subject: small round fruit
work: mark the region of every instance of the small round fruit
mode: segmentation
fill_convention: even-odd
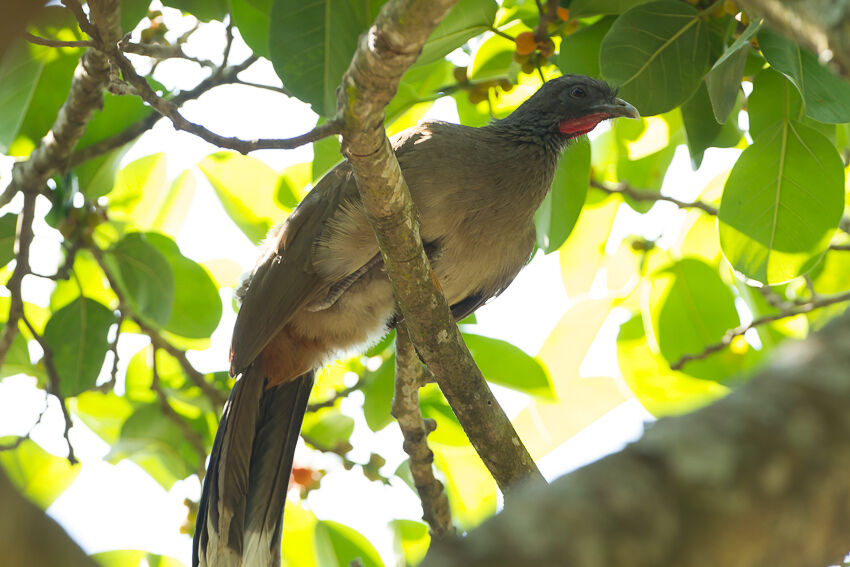
[[[566,21],[570,19],[569,18],[570,13],[569,9],[562,7],[558,7],[557,10],[557,15],[558,19],[562,21]]]
[[[545,40],[537,43],[537,48],[543,56],[548,57],[554,54],[555,48],[554,42],[548,38]]]
[[[519,34],[515,39],[516,51],[519,55],[528,55],[534,52],[536,46],[536,42],[533,33],[528,31]]]

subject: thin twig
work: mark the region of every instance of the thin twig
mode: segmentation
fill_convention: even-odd
[[[183,59],[211,69],[216,69],[217,65],[212,61],[193,57],[186,54],[179,43],[174,44],[150,43],[141,44],[127,42],[122,49],[126,52],[147,57],[154,59],[158,62],[170,59]]]
[[[14,441],[4,444],[0,444],[0,451],[14,450],[20,446],[26,440],[30,439],[33,431],[41,422],[48,408],[48,398],[49,394],[45,390],[45,394],[43,406],[38,415],[37,418],[26,434],[22,436],[17,436]]]
[[[102,140],[73,153],[69,161],[70,166],[74,166],[104,154],[133,140],[153,127],[163,116],[158,112],[154,111],[144,118],[128,127],[120,133]],[[258,56],[251,56],[241,63],[227,67],[205,79],[193,88],[179,93],[168,100],[172,103],[179,106],[190,100],[196,99],[205,93],[218,86],[237,82],[239,73],[252,65],[258,60]],[[4,202],[0,197],[0,203]]]
[[[36,193],[32,191],[25,191],[24,196],[23,208],[18,217],[17,231],[15,244],[16,260],[16,266],[6,286],[10,293],[10,305],[4,328],[0,337],[0,368],[4,363],[7,355],[18,333],[18,323],[24,313],[23,309],[22,284],[23,279],[30,271],[29,259],[31,246],[34,235],[33,226],[35,209]]]
[[[100,386],[100,390],[106,392],[114,388],[117,380],[119,361],[118,344],[121,333],[121,327],[125,316],[123,311],[119,312],[116,329],[116,335],[110,346],[109,351],[112,353],[113,357],[109,380]]]
[[[70,414],[67,408],[66,401],[60,390],[60,377],[54,363],[52,351],[48,344],[44,341],[42,336],[37,332],[26,316],[22,314],[21,319],[43,351],[43,362],[48,378],[48,391],[58,399],[60,407],[62,411],[64,420],[64,430],[63,434],[68,450],[68,454],[67,459],[71,465],[76,465],[78,461],[75,456],[74,450],[70,440],[69,433],[73,425]]]
[[[850,244],[834,244],[829,247],[830,250],[841,251],[850,251]]]
[[[749,324],[729,330],[719,342],[708,346],[700,353],[683,355],[679,360],[669,367],[673,370],[681,370],[687,362],[703,359],[712,354],[721,350],[729,345],[735,337],[743,335],[751,329],[779,320],[810,312],[816,309],[843,302],[850,301],[850,291],[839,295],[822,297],[781,312],[756,319]]]
[[[28,42],[39,45],[51,47],[94,47],[95,43],[89,40],[75,41],[71,41],[57,40],[36,36],[30,33],[25,33],[24,37]]]
[[[557,9],[560,4],[559,0],[548,0],[544,9],[544,7],[539,0],[537,0],[537,4],[539,15],[539,19],[538,24],[534,32],[535,39],[539,42],[544,41],[549,37],[548,30],[548,26],[550,22],[555,22],[558,20],[557,13]]]
[[[680,208],[697,208],[711,215],[716,216],[718,212],[716,208],[706,203],[699,201],[687,202],[655,192],[637,189],[630,186],[629,184],[622,182],[615,185],[591,179],[590,186],[610,194],[621,194],[626,195],[635,200],[644,201],[661,201],[673,203]]]
[[[308,405],[306,411],[309,412],[314,412],[324,408],[333,407],[338,400],[348,397],[352,393],[360,389],[364,386],[359,379],[358,382],[351,386],[335,392],[329,399],[319,402],[313,403]]]
[[[404,438],[403,450],[409,455],[409,466],[414,483],[422,504],[424,520],[428,523],[432,537],[438,539],[455,534],[455,529],[452,520],[448,499],[442,483],[435,477],[432,464],[434,456],[427,443],[427,436],[437,425],[433,420],[424,420],[419,405],[419,389],[426,381],[425,375],[430,374],[420,361],[410,341],[406,327],[402,324],[397,327],[395,385],[391,414],[397,420]]]
[[[114,47],[110,52],[110,56],[120,68],[126,80],[134,87],[143,100],[149,104],[158,112],[169,119],[176,130],[181,130],[189,132],[219,147],[232,149],[244,154],[253,151],[263,149],[292,149],[318,140],[328,136],[341,133],[342,127],[341,122],[336,119],[330,120],[318,126],[306,134],[287,139],[267,139],[245,140],[234,137],[226,137],[215,133],[203,126],[189,121],[180,113],[176,104],[157,95],[144,78],[137,74],[132,64],[120,50]]]
[[[61,3],[73,13],[81,30],[95,40],[99,40],[100,36],[95,27],[91,23],[85,13],[80,3],[76,0],[62,0]]]

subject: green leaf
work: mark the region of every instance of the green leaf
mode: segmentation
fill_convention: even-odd
[[[475,53],[473,61],[469,71],[469,79],[474,82],[486,81],[495,79],[508,78],[510,69],[514,63],[513,58],[516,48],[515,44],[498,35],[493,35],[482,44]]]
[[[712,146],[714,141],[720,134],[722,127],[716,120],[712,110],[712,104],[706,87],[703,82],[689,100],[682,104],[681,110],[692,167],[696,171],[700,166],[706,149]]]
[[[802,100],[798,92],[786,77],[772,69],[766,68],[755,76],[753,82],[753,90],[748,99],[747,103],[749,119],[749,129],[751,136],[755,139],[760,137],[763,132],[778,123],[801,119],[803,115],[802,110]]]
[[[728,393],[728,388],[714,381],[694,378],[683,373],[670,370],[668,362],[651,348],[647,341],[643,322],[639,314],[621,326],[617,339],[617,356],[619,365],[625,381],[638,400],[648,412],[657,417],[687,413],[714,401]]]
[[[445,488],[449,501],[453,519],[465,530],[470,529],[496,513],[497,495],[496,483],[473,448],[467,444],[463,446],[448,446],[435,443],[431,446],[435,456],[434,463],[445,476]]]
[[[465,0],[457,3],[434,30],[429,37],[417,61],[417,65],[424,65],[440,59],[465,43],[470,39],[490,29],[498,10],[498,4],[493,0]]]
[[[270,20],[269,15],[273,0],[230,0],[232,18],[243,39],[256,55],[269,58],[269,38]]]
[[[761,27],[763,20],[759,19],[750,23],[747,28],[723,53],[714,64],[705,79],[715,118],[720,124],[724,124],[735,105],[737,99],[749,52],[749,41]]]
[[[464,333],[463,338],[485,378],[490,382],[497,384],[531,395],[551,399],[555,398],[554,390],[549,375],[540,362],[517,347],[504,341],[488,337]]]
[[[738,326],[740,322],[735,306],[732,290],[723,282],[717,270],[700,260],[693,258],[686,258],[666,267],[655,274],[650,301],[653,327],[661,354],[671,365],[677,362],[685,355],[700,354],[706,347],[720,342],[727,331]],[[698,378],[721,382],[742,367],[744,359],[725,348],[703,359],[688,362],[682,370],[685,374]]]
[[[401,550],[405,565],[417,565],[423,560],[431,542],[428,526],[424,523],[405,519],[396,519],[389,522],[394,534],[395,547]]]
[[[0,59],[0,107],[3,111],[0,115],[0,153],[6,153],[17,135],[32,98],[45,64],[45,50],[50,48],[29,45],[22,39],[11,44]]]
[[[620,14],[636,6],[647,2],[649,0],[573,0],[569,5],[571,17],[575,18],[596,15]]]
[[[196,180],[191,170],[186,170],[172,183],[169,190],[163,194],[156,216],[150,221],[150,228],[161,231],[172,236],[176,236],[182,227],[191,206],[195,192]]]
[[[143,233],[129,233],[104,255],[114,275],[119,279],[118,284],[136,312],[160,326],[166,325],[171,319],[175,297],[175,277],[167,259],[158,249],[150,244]]]
[[[367,30],[372,20],[372,6],[382,2],[366,3],[367,9],[363,9],[365,3],[354,0],[320,0],[306,4],[298,0],[272,0],[270,15],[270,27],[276,31],[269,38],[270,58],[278,75],[286,88],[298,98],[310,104],[315,112],[324,117],[335,116],[337,105],[336,90],[356,48],[359,35]]]
[[[348,567],[354,560],[359,558],[363,567],[383,567],[384,563],[371,543],[361,534],[352,528],[336,522],[325,520],[321,520],[316,524],[315,533],[316,550],[318,558],[318,564],[324,567]]]
[[[758,35],[759,45],[765,57],[774,69],[786,75],[794,84],[802,95],[805,102],[805,111],[808,116],[818,121],[832,124],[850,122],[850,83],[838,77],[819,63],[815,54],[765,27]]]
[[[591,158],[590,143],[585,139],[581,139],[568,146],[560,161],[556,171],[551,190],[544,199],[534,217],[537,234],[538,245],[547,254],[560,248],[572,231],[577,222],[589,189]]]
[[[212,279],[205,269],[190,259],[182,255],[176,243],[168,237],[155,233],[145,233],[145,240],[154,247],[166,258],[174,275],[175,293],[173,308],[169,319],[163,328],[171,333],[190,338],[208,338],[218,325],[222,311],[222,305],[217,288]]]
[[[309,443],[314,444],[321,449],[338,450],[345,452],[350,448],[349,440],[354,428],[354,420],[348,416],[344,415],[336,408],[328,408],[305,416],[302,428],[302,435]]]
[[[221,20],[228,14],[228,0],[166,0],[164,4],[192,14],[202,21],[208,22],[214,20]]]
[[[394,374],[395,356],[393,355],[384,360],[378,369],[365,373],[362,378],[364,385],[362,389],[364,396],[363,410],[365,419],[370,429],[376,432],[384,428],[392,422],[391,405],[394,392]]]
[[[571,238],[566,241],[560,252],[561,273],[565,289],[569,297],[574,298],[588,292],[597,272],[602,266],[605,259],[604,252],[604,244],[608,239],[618,210],[623,201],[618,196],[608,197],[600,197],[599,191],[589,193],[587,201]]]
[[[150,0],[122,0],[121,5],[121,24],[122,30],[126,33],[132,32],[142,19],[147,15],[150,4]]]
[[[16,237],[17,215],[8,213],[0,217],[0,266],[4,266],[16,257],[14,250]]]
[[[273,226],[284,218],[289,211],[282,208],[275,199],[275,194],[278,188],[278,174],[267,165],[256,158],[240,155],[233,152],[217,152],[206,157],[198,165],[209,181],[227,213],[234,222],[253,243],[259,243]]]
[[[93,300],[82,297],[53,313],[44,330],[43,339],[52,352],[53,361],[60,379],[59,389],[61,394],[66,397],[74,396],[93,387],[101,370],[108,347],[107,335],[110,327],[115,321],[115,315],[110,309]]]
[[[120,435],[121,428],[126,420],[133,412],[133,407],[126,397],[118,396],[112,392],[103,392],[95,390],[89,390],[69,400],[70,408],[80,419],[102,439],[111,445],[117,441]]]
[[[642,115],[647,116],[663,113],[686,101],[698,86],[707,67],[709,54],[709,41],[706,26],[694,8],[684,3],[671,0],[663,0],[637,6],[622,14],[614,23],[602,42],[600,54],[600,69],[604,78],[620,87],[620,95],[638,108]]]
[[[166,170],[167,166],[165,154],[160,153],[141,158],[130,163],[119,172],[113,189],[106,195],[110,213],[110,220],[132,227],[148,228],[158,216],[166,187]]]
[[[615,17],[605,17],[589,26],[579,29],[575,33],[565,36],[562,41],[556,63],[563,73],[582,74],[594,77],[600,77],[599,55],[602,41],[616,19]]]
[[[765,283],[773,284],[789,280],[804,273],[814,266],[825,251],[841,217],[844,201],[844,177],[841,159],[835,147],[820,133],[793,120],[783,122],[767,129],[743,152],[733,168],[726,183],[718,215],[719,236],[724,255],[732,266],[747,277]]]
[[[138,464],[166,490],[170,490],[174,483],[191,475],[202,465],[202,455],[198,455],[179,426],[163,414],[158,402],[138,406],[122,426],[119,440],[113,446],[106,458],[109,462],[117,462],[124,458],[129,458]]]
[[[83,194],[93,198],[107,194],[115,187],[121,161],[132,145],[126,144],[121,147],[82,163],[74,167],[73,171],[77,176],[80,189]]]
[[[80,466],[72,466],[67,459],[54,456],[44,451],[41,447],[31,440],[25,440],[13,451],[0,451],[0,461],[10,480],[21,493],[41,508],[46,510],[55,499],[65,491],[72,483],[80,471]]]
[[[452,75],[453,66],[443,58],[426,65],[417,65],[407,70],[402,77],[398,90],[395,96],[390,102],[386,110],[386,121],[389,125],[405,112],[415,105],[435,98],[439,89],[443,88],[453,80]]]

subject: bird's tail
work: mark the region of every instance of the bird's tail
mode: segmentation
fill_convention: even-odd
[[[266,390],[260,364],[254,364],[245,371],[234,387],[225,405],[210,457],[199,508],[193,544],[193,567],[263,567],[279,565],[284,504],[293,462],[293,456],[314,378],[313,372],[306,373],[293,380]]]

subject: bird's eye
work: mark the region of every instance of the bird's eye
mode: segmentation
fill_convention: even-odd
[[[586,96],[586,91],[583,87],[578,86],[574,87],[570,90],[570,96],[574,98],[582,98]]]

